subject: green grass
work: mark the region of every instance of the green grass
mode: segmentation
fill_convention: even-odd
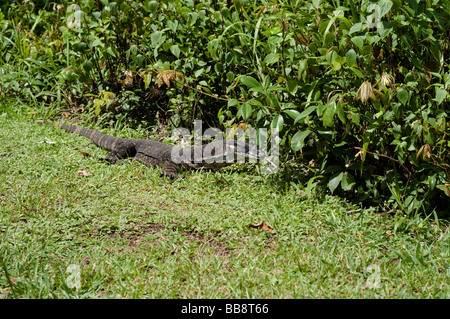
[[[260,176],[235,168],[216,173],[199,172],[189,173],[186,179],[171,181],[159,177],[160,171],[129,161],[123,165],[111,166],[97,160],[107,154],[85,138],[45,125],[32,123],[40,116],[0,109],[0,298],[431,298],[449,298],[450,255],[448,222],[436,219],[432,213],[429,217],[379,214],[373,209],[361,209],[329,195],[308,198],[292,186],[282,193],[277,190],[270,176]],[[249,228],[248,224],[257,224],[265,221],[274,231]],[[72,284],[75,272],[70,271],[72,266],[80,271],[80,288]],[[126,137],[137,133],[124,129],[115,134]],[[86,170],[91,176],[77,175],[78,170]],[[79,151],[90,153],[91,157],[84,157]]]

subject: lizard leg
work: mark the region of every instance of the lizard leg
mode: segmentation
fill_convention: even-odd
[[[167,160],[163,163],[162,168],[162,174],[160,175],[168,177],[171,179],[181,178],[185,178],[185,176],[183,175],[178,175],[177,173],[179,166],[179,165],[170,160]]]
[[[120,161],[128,157],[134,157],[136,153],[135,147],[134,144],[130,144],[122,143],[117,145],[116,145],[115,149],[108,154],[105,159],[107,161],[112,164],[115,164]]]

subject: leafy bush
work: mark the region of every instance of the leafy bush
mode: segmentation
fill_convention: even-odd
[[[84,112],[96,120],[137,118],[146,124],[158,119],[174,125],[190,125],[195,118],[202,118],[210,124],[228,127],[244,122],[256,127],[280,131],[283,159],[303,163],[328,185],[331,192],[347,196],[360,201],[406,211],[429,210],[448,205],[450,170],[447,158],[450,148],[447,114],[450,81],[449,60],[449,1],[386,0],[374,1],[283,1],[277,2],[244,0],[228,1],[132,1],[84,0],[72,5],[69,1],[46,2],[39,7],[31,1],[19,1],[4,7],[0,32],[2,39],[1,84],[4,94],[36,103],[42,106],[59,105],[63,99],[73,109]]]

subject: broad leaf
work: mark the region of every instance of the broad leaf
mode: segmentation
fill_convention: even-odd
[[[305,138],[312,132],[308,129],[307,129],[303,131],[299,131],[292,137],[291,144],[291,149],[294,151],[298,151],[302,148],[303,148],[305,144],[304,142]]]
[[[300,115],[300,114],[301,113],[296,110],[289,109],[286,109],[282,111],[287,114],[294,120]]]
[[[435,100],[440,106],[445,99],[447,95],[447,91],[445,89],[441,88],[436,88],[436,96]]]
[[[361,50],[363,49],[364,41],[364,37],[360,36],[356,36],[351,38],[351,42],[353,43]]]
[[[361,31],[362,27],[362,23],[356,23],[350,28],[349,33],[350,34]]]
[[[270,65],[279,61],[279,55],[276,53],[271,53],[269,54],[265,57],[264,62],[268,65]]]
[[[280,108],[281,110],[281,105],[276,95],[275,95],[271,93],[265,93],[268,98],[270,99],[272,106],[279,110]]]
[[[337,104],[337,109],[336,109],[339,119],[345,124],[347,123],[347,119],[346,115],[344,111],[344,103],[342,101],[338,101]]]
[[[242,116],[242,117],[245,121],[249,119],[252,114],[253,110],[251,104],[246,102],[247,103],[243,103],[240,109]]]
[[[352,49],[351,49],[346,53],[345,57],[347,65],[351,67],[356,61],[356,56],[357,56],[356,52]]]
[[[286,89],[287,87],[288,92],[294,95],[297,91],[299,83],[300,82],[294,79],[289,79],[287,82]]]
[[[245,75],[241,76],[241,82],[249,88],[261,88],[262,90],[262,86],[257,80],[250,76],[246,76]]]
[[[393,5],[393,2],[389,0],[379,0],[377,3],[378,8],[379,6],[379,10],[380,18],[387,14],[389,12]]]
[[[303,112],[298,115],[294,122],[294,124],[298,123],[299,121],[307,116],[311,113],[315,111],[317,109],[317,105],[313,105],[304,110]]]
[[[407,102],[409,97],[408,91],[407,91],[404,89],[399,89],[397,92],[397,96],[399,101],[404,105],[406,105]]]
[[[364,79],[364,76],[362,72],[359,69],[352,67],[350,68],[353,73],[359,77],[359,78]]]
[[[335,100],[327,105],[327,107],[323,115],[323,123],[325,127],[331,127],[335,124],[334,123],[333,119],[336,112],[336,105]]]
[[[145,1],[144,4],[144,10],[153,14],[158,10],[159,5],[157,1]]]
[[[338,186],[342,179],[344,174],[343,172],[338,172],[340,173],[337,173],[332,176],[331,177],[328,183],[328,187],[330,190],[332,194],[334,191]]]
[[[227,104],[229,106],[234,106],[239,104],[239,101],[236,99],[230,99]]]
[[[346,171],[342,177],[341,184],[342,189],[345,191],[350,191],[356,185],[355,180],[352,174]]]
[[[180,57],[180,52],[181,52],[178,45],[172,45],[170,48],[170,50],[172,53],[173,54],[178,58]]]
[[[283,130],[284,126],[284,119],[282,115],[280,114],[281,115],[277,115],[272,119],[271,126],[272,131],[275,130],[276,130],[279,132],[281,132]]]

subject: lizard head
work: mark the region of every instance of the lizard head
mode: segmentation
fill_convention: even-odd
[[[228,155],[229,157],[232,153],[236,157],[240,157],[257,160],[263,160],[267,156],[264,150],[260,149],[254,144],[238,140],[232,140],[224,140],[224,159]]]
[[[254,144],[247,142],[236,140],[224,140],[224,154],[223,158],[225,163],[228,155],[228,158],[236,158],[238,162],[243,162],[242,159],[249,159],[259,161],[264,161],[270,164],[273,168],[277,168],[277,166],[272,160],[272,159],[263,149],[259,148]]]
[[[263,160],[267,158],[267,156],[264,150],[260,149],[255,144],[233,139],[229,139],[225,140],[218,140],[208,144],[203,149],[203,164],[207,167],[221,167],[230,165],[236,162],[241,163],[245,162],[246,159],[254,162]]]

